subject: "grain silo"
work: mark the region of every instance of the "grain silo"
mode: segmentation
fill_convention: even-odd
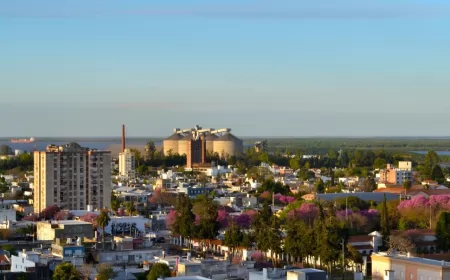
[[[182,135],[178,134],[179,133],[174,133],[174,134],[164,140],[163,141],[163,147],[164,155],[168,155],[169,153],[170,150],[172,154],[179,153],[179,140],[182,139]]]
[[[234,156],[243,152],[243,141],[230,133],[232,129],[226,128],[221,129],[205,128],[204,129],[197,125],[195,128],[183,129],[183,130],[176,128],[173,135],[163,141],[164,149],[164,154],[167,155],[170,149],[173,154],[177,153],[181,155],[188,153],[188,144],[192,139],[196,139],[201,135],[205,137],[206,151],[212,153],[217,153],[222,156]]]
[[[206,143],[206,148],[207,152],[212,153],[214,153],[214,141],[215,141],[220,137],[215,134],[209,134],[205,137]]]
[[[186,133],[188,134],[182,135],[182,137],[178,142],[178,153],[181,155],[187,155],[188,147],[188,142],[193,138],[191,133]]]
[[[214,152],[219,154],[221,156],[235,156],[243,152],[243,141],[232,134],[228,132],[227,132],[220,136],[213,142]]]

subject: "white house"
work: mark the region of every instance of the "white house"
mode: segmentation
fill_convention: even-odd
[[[40,253],[36,252],[29,251],[27,252],[24,248],[22,252],[18,252],[18,256],[12,255],[11,258],[11,272],[31,272],[35,271],[36,265],[36,263],[39,263],[40,257]]]
[[[7,224],[9,220],[10,221],[16,221],[16,211],[12,203],[8,203],[1,200],[0,201],[0,224]]]

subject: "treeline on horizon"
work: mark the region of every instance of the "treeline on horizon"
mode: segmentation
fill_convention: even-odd
[[[423,162],[425,155],[411,152],[416,150],[427,151],[442,151],[450,147],[450,140],[425,140],[421,141],[415,140],[406,141],[400,144],[399,140],[389,140],[377,142],[368,138],[365,142],[355,139],[344,139],[338,140],[324,139],[320,140],[294,139],[277,140],[271,139],[268,143],[268,153],[256,153],[251,146],[246,147],[243,155],[233,156],[207,153],[207,159],[221,165],[234,165],[243,170],[259,165],[263,162],[276,164],[281,166],[302,167],[308,162],[311,168],[331,168],[338,167],[343,168],[354,167],[382,168],[385,163],[395,163],[401,160],[412,160],[416,165]],[[148,141],[151,147],[148,154],[134,150],[137,154],[137,166],[144,166],[139,169],[143,174],[147,173],[147,167],[162,167],[183,166],[186,162],[186,156],[176,154],[164,155],[159,147],[152,141]],[[33,157],[29,154],[24,154],[19,157],[0,160],[0,173],[19,167],[20,171],[32,171]],[[14,151],[7,145],[0,145],[0,155],[11,155]],[[438,155],[439,163],[450,163],[450,155]],[[319,155],[321,158],[300,159],[304,155]],[[299,160],[298,165],[291,160],[294,156]],[[342,157],[338,157],[341,150]]]

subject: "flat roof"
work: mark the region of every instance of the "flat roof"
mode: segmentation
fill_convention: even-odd
[[[58,220],[60,221],[52,222],[52,224],[71,225],[82,225],[91,224],[91,223],[78,220]]]
[[[373,256],[378,257],[383,257],[391,259],[396,259],[404,261],[413,262],[413,263],[429,265],[434,266],[450,268],[450,262],[441,261],[437,260],[422,258],[413,256],[409,257],[407,255],[393,254],[388,255],[388,254],[384,252],[380,252],[378,253],[372,253],[372,258]]]
[[[181,276],[177,277],[167,277],[164,279],[179,280],[210,280],[210,278],[208,278],[200,276]]]

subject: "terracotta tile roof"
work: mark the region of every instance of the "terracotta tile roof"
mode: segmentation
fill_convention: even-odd
[[[395,187],[390,187],[388,188],[381,188],[374,191],[374,192],[381,193],[386,193],[399,194],[404,193],[404,189],[403,188]]]
[[[411,190],[421,190],[425,189],[424,186],[424,185],[419,184],[417,185],[413,185],[411,186]]]
[[[360,235],[358,236],[350,236],[348,242],[349,243],[354,243],[365,242],[371,242],[373,237],[368,235]]]
[[[8,259],[5,255],[0,255],[0,263],[2,264],[6,264],[4,263],[8,264],[10,263]]]
[[[438,189],[432,190],[428,189],[430,190],[422,190],[420,191],[429,195],[446,195],[450,194],[450,189]]]

